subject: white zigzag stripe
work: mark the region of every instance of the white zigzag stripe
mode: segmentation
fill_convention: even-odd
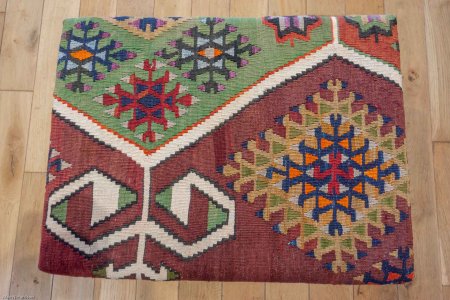
[[[95,137],[122,152],[144,167],[154,167],[172,155],[194,143],[228,120],[258,97],[263,95],[265,91],[313,67],[327,59],[330,56],[337,55],[357,64],[366,69],[378,74],[381,74],[401,86],[401,74],[394,68],[368,56],[362,55],[340,44],[333,43],[328,45],[317,51],[269,76],[238,97],[219,111],[213,114],[197,126],[175,139],[167,143],[150,155],[146,155],[143,150],[134,145],[129,143],[124,139],[110,132],[103,129],[98,125],[89,120],[87,117],[55,99],[53,107],[61,116],[72,121],[79,127]]]

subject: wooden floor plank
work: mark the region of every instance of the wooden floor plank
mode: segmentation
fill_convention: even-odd
[[[386,300],[394,300],[398,299],[398,290],[396,285],[381,286],[365,285],[361,285],[357,286],[354,286],[354,300],[377,300],[381,299]]]
[[[50,299],[52,287],[52,275],[39,271],[37,268],[39,257],[40,241],[42,217],[44,202],[46,175],[45,173],[25,173],[22,186],[22,192],[21,196],[15,247],[10,288],[10,295],[14,296],[27,295],[31,295],[38,299]]]
[[[37,57],[43,5],[44,0],[25,0],[23,1],[10,1],[7,6],[0,56],[0,90],[13,90],[32,91],[34,86]]]
[[[178,299],[178,282],[173,281],[161,282],[156,282],[145,280],[141,280],[137,282],[136,296],[136,300],[152,300],[159,299],[170,300],[174,300]]]
[[[5,18],[5,14],[6,13],[2,12],[0,14],[0,48],[1,50],[2,39],[4,24]]]
[[[309,299],[309,284],[293,283],[266,283],[265,288],[265,300],[276,300],[280,299],[289,300],[305,300]]]
[[[0,0],[0,12],[5,12],[6,10],[7,0]]]
[[[230,0],[192,0],[192,16],[212,16],[225,17],[229,16],[230,12]]]
[[[159,17],[180,16],[182,17],[191,16],[192,4],[191,0],[186,0],[182,1],[176,0],[155,0],[155,7],[154,12],[155,16]]]
[[[99,16],[104,17],[115,16],[116,14],[117,0],[105,0],[99,1],[85,0],[81,0],[80,6],[80,10],[79,12],[80,16]]]
[[[450,286],[444,286],[443,289],[443,299],[450,299]]]
[[[154,10],[154,0],[117,0],[117,11],[116,15],[119,16],[145,16],[143,17],[153,16]]]
[[[94,280],[90,278],[73,277],[65,276],[54,275],[52,293],[52,300],[80,300],[78,299],[88,300],[93,298]]]
[[[268,14],[272,16],[276,16],[297,15],[305,15],[306,13],[306,0],[269,0]]]
[[[307,0],[307,10],[308,14],[313,15],[344,15],[345,13],[345,0],[323,0],[319,1],[315,0]]]
[[[118,280],[108,279],[94,279],[94,300],[115,300],[132,299],[136,299],[136,280],[130,280],[122,279]]]
[[[223,295],[222,300],[245,300],[249,299],[256,300],[261,300],[265,299],[265,292],[264,283],[244,282],[224,282],[223,285],[223,292],[222,290]]]
[[[337,285],[315,284],[310,284],[310,300],[346,300],[353,299],[353,291],[352,286],[344,285]]]
[[[183,300],[214,300],[221,299],[222,287],[220,283],[216,282],[189,281],[181,281],[179,287],[179,295],[178,299]]]
[[[447,231],[450,227],[450,216],[448,212],[450,211],[450,200],[448,196],[450,192],[450,182],[448,176],[448,170],[450,170],[450,143],[434,143],[434,158],[435,174],[436,194],[438,218],[438,223],[440,235],[440,248],[442,252],[442,259],[441,264],[446,272],[442,274],[442,284],[447,284],[448,279],[450,276],[447,272],[450,270],[450,236]]]
[[[346,15],[357,14],[365,15],[374,14],[383,14],[384,12],[384,0],[373,0],[369,1],[353,0],[346,0],[345,5],[345,11]]]
[[[239,0],[231,0],[230,5],[230,15],[234,17],[257,17],[266,16],[268,13],[269,0],[249,0],[245,1]]]
[[[448,31],[450,27],[450,0],[430,0],[425,2],[426,36],[429,84],[430,91],[432,122],[432,137],[433,141],[450,141],[450,126],[447,125],[450,118],[450,106],[449,102],[450,96],[450,90],[448,86],[450,79],[450,72],[447,66],[450,64],[450,35]]]
[[[31,93],[27,92],[0,92],[0,192],[0,231],[1,235],[0,258],[0,268],[1,272],[0,281],[0,296],[4,296],[9,295],[9,291],[14,252],[17,225],[25,158],[27,138],[32,97]]]
[[[54,86],[56,75],[56,68],[58,51],[57,50],[60,42],[62,29],[62,21],[66,18],[77,17],[79,12],[80,4],[80,0],[47,0],[44,5],[42,27],[42,31],[39,43],[40,43],[39,52],[37,63],[37,74],[33,96],[32,108],[30,126],[30,139],[27,148],[27,159],[25,169],[26,172],[46,172],[47,168],[49,138],[50,134],[50,119]]]
[[[441,281],[436,279],[441,277],[436,204],[434,186],[435,188],[431,138],[430,103],[428,85],[428,75],[426,55],[424,20],[424,4],[422,0],[385,0],[385,12],[397,15],[401,54],[401,67],[403,75],[403,84],[405,111],[406,115],[407,149],[409,161],[410,191],[409,199],[412,204],[412,212],[414,244],[415,278],[412,284],[399,286],[399,299],[441,299],[442,295]]]

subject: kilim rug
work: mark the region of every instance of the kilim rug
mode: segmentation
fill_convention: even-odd
[[[356,284],[385,284],[409,282],[413,277],[413,255],[405,139],[405,125],[396,18],[392,16],[357,16],[341,17],[290,16],[247,19],[237,18],[134,18],[130,17],[69,19],[65,21],[58,57],[56,86],[54,94],[46,196],[39,268],[45,272],[77,276],[171,280],[263,281]]]

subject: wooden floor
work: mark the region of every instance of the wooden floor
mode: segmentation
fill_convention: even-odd
[[[0,298],[23,296],[35,299],[271,299],[450,299],[450,172],[450,39],[450,0],[221,0],[0,0],[0,277]],[[416,278],[412,284],[403,286],[338,286],[305,284],[168,282],[164,283],[83,279],[49,275],[38,271],[37,266],[50,124],[51,98],[54,82],[57,52],[62,20],[69,17],[127,15],[144,16],[249,16],[311,14],[331,15],[358,14],[373,14],[390,13],[398,16],[407,127],[407,138],[413,219]]]

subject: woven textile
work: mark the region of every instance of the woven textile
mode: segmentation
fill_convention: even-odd
[[[164,280],[268,281],[355,284],[388,284],[409,282],[413,277],[413,255],[405,138],[405,125],[396,18],[392,16],[354,16],[344,17],[289,16],[247,19],[239,18],[134,18],[130,17],[69,19],[65,21],[58,56],[56,88],[54,94],[46,195],[39,267],[45,272],[78,276]]]

